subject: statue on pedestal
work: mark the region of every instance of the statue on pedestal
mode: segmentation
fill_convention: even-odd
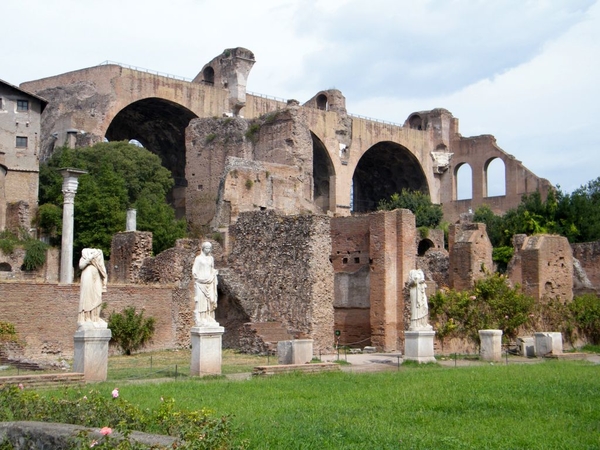
[[[102,293],[107,291],[107,274],[104,262],[103,253],[101,249],[84,248],[79,263],[79,267],[82,271],[81,275],[80,290],[80,297],[78,315],[78,329],[107,329],[107,323],[99,317],[102,304]]]
[[[217,286],[218,282],[217,278],[218,272],[214,266],[214,259],[211,254],[213,245],[209,242],[203,242],[201,253],[195,258],[192,270],[195,290],[195,298],[194,318],[196,327],[200,327],[208,325],[218,325],[215,319],[215,310],[217,306]]]
[[[426,287],[424,274],[422,270],[410,270],[408,285],[410,289],[411,315],[409,331],[428,331],[432,330],[432,326],[428,322],[428,303],[426,293],[425,291]]]

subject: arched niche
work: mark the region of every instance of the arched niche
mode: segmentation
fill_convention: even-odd
[[[376,144],[363,154],[355,170],[352,181],[352,211],[357,212],[366,212],[376,210],[380,200],[389,198],[393,193],[400,193],[404,188],[429,194],[429,188],[425,174],[418,159],[406,148],[394,142],[385,141]]]
[[[322,110],[326,111],[328,106],[328,99],[326,95],[324,94],[319,94],[316,99],[317,108],[321,110]]]
[[[173,102],[158,98],[148,98],[133,103],[124,108],[115,116],[106,132],[107,141],[136,140],[145,148],[158,155],[161,159],[163,166],[170,170],[176,183],[168,199],[175,209],[177,218],[185,217],[185,190],[187,186],[185,175],[186,156],[185,141],[185,130],[191,119],[197,117],[194,113],[182,106]]]
[[[426,238],[419,241],[417,251],[418,256],[424,256],[428,249],[435,247],[434,246],[434,242],[429,239]]]
[[[484,197],[502,196],[506,195],[506,170],[504,161],[499,158],[491,158],[484,164],[484,174],[485,186]]]

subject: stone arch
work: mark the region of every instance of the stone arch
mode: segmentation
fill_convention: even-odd
[[[198,117],[192,111],[174,102],[158,98],[146,98],[130,104],[116,114],[106,132],[106,138],[110,141],[129,140],[134,139],[140,142],[143,147],[158,155],[161,159],[163,166],[170,170],[175,181],[175,185],[168,199],[175,209],[177,218],[185,217],[185,190],[187,186],[185,175],[186,156],[185,137],[185,130],[191,119]]]
[[[202,81],[206,84],[210,85],[214,85],[215,72],[212,66],[206,66],[202,72],[203,76],[203,80]]]
[[[414,129],[417,130],[421,130],[425,129],[423,118],[418,114],[413,114],[408,120],[410,129]]]
[[[328,106],[328,97],[324,94],[319,94],[316,99],[316,104],[318,109],[326,111]]]
[[[10,264],[6,262],[2,262],[1,264],[0,262],[0,272],[12,272],[12,268]]]
[[[494,157],[489,159],[488,159],[484,165],[484,197],[501,196],[506,196],[506,169],[505,162],[500,158]]]
[[[417,251],[418,256],[424,256],[427,251],[435,246],[432,240],[426,238],[419,241]]]
[[[430,194],[426,176],[419,161],[408,149],[397,143],[385,140],[374,145],[363,154],[357,165],[352,178],[352,211],[357,212],[375,211],[380,200],[389,198],[392,194],[401,192],[403,188]]]
[[[331,179],[335,176],[334,167],[328,152],[324,144],[315,134],[311,132],[313,147],[313,201],[320,209],[324,213],[331,210],[334,211],[335,205],[332,208],[331,199],[335,197],[331,190],[335,188],[335,182]]]
[[[469,163],[464,162],[456,165],[454,172],[454,193],[453,200],[464,200],[473,198],[473,176],[472,169]]]

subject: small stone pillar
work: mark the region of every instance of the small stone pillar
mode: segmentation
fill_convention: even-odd
[[[108,345],[111,338],[112,334],[110,329],[88,329],[76,330],[74,337],[74,350],[73,371],[79,373],[83,373],[86,382],[93,381],[105,381],[107,377],[108,353]]]
[[[74,200],[78,185],[78,176],[88,173],[82,170],[70,168],[59,169],[63,179],[62,191],[64,196],[62,230],[60,270],[60,283],[69,284],[73,283],[73,247],[74,225]]]
[[[536,356],[541,357],[552,354],[555,355],[562,354],[563,348],[562,333],[558,332],[539,332],[534,334]]]
[[[298,340],[279,341],[277,346],[278,362],[280,364],[305,364],[310,362],[313,357],[313,339],[296,339]]]
[[[191,340],[192,348],[191,357],[190,376],[221,375],[222,355],[222,336],[224,332],[224,328],[215,323],[215,325],[211,325],[191,328]]]
[[[501,361],[502,357],[502,330],[479,330],[480,343],[480,359],[487,361]]]
[[[405,345],[404,360],[412,360],[421,363],[425,363],[436,362],[434,355],[434,341],[435,331],[431,330],[421,330],[417,331],[405,331]]]
[[[126,214],[126,231],[128,232],[132,231],[136,231],[136,229],[137,223],[136,225],[137,210],[135,209],[128,209]]]

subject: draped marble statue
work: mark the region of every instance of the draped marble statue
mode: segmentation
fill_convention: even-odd
[[[84,248],[79,263],[79,267],[82,271],[81,275],[79,308],[78,313],[78,329],[91,328],[107,328],[106,322],[100,318],[100,312],[102,304],[102,293],[107,291],[107,274],[104,262],[103,253],[101,249]]]
[[[195,303],[194,314],[195,326],[198,327],[209,325],[218,325],[215,319],[215,310],[217,306],[217,286],[218,282],[217,278],[218,272],[214,266],[214,259],[211,254],[213,245],[209,242],[203,242],[201,253],[195,258],[192,270],[195,290]]]
[[[426,287],[424,274],[422,270],[410,270],[408,285],[410,289],[411,315],[409,331],[432,330],[432,326],[428,324],[428,303],[426,293],[425,291]]]

